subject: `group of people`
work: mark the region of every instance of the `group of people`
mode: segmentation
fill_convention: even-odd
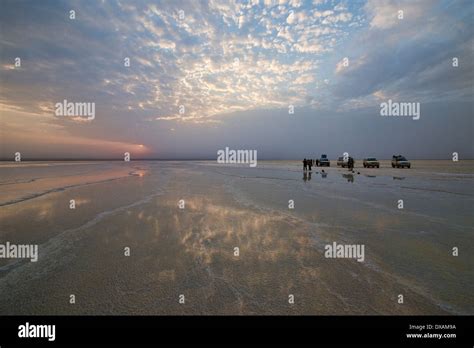
[[[308,159],[304,158],[303,163],[303,170],[306,171],[311,171],[313,165],[316,165],[316,160],[312,159]]]

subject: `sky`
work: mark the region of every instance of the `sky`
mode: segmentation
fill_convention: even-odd
[[[461,159],[474,158],[473,133],[474,51],[474,1],[421,0],[417,1],[359,0],[353,1],[311,0],[179,1],[17,1],[0,0],[0,158],[12,160],[18,151],[24,159],[76,159],[122,158],[125,151],[133,158],[184,159],[216,159],[218,150],[226,148],[257,150],[259,159],[285,159],[316,158],[323,153],[334,159],[346,152],[356,158],[368,157],[389,158],[394,154],[404,154],[407,158],[450,159],[455,151]],[[398,103],[420,103],[420,118],[380,116],[381,104],[390,101]],[[56,115],[57,105],[65,100],[74,103],[95,103],[95,117]]]

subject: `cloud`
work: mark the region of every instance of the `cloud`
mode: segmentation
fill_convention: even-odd
[[[289,2],[289,6],[296,8],[298,8],[302,6],[303,5],[303,1],[301,0],[290,0]]]
[[[449,13],[440,8],[432,8],[432,2],[428,1],[395,3],[386,1],[369,1],[364,8],[372,19],[368,30],[356,39],[347,50],[353,54],[348,67],[343,67],[340,60],[336,67],[335,72],[337,78],[333,88],[334,96],[339,99],[366,100],[370,102],[373,94],[378,91],[388,95],[397,95],[401,98],[415,99],[421,101],[452,100],[456,94],[458,100],[468,100],[470,93],[466,84],[474,78],[474,65],[469,57],[473,54],[468,47],[472,41],[473,28],[458,17],[465,11],[466,18],[473,13],[473,7],[459,2]],[[401,23],[392,20],[391,14],[399,8],[405,9],[405,16]],[[452,65],[452,56],[462,57],[463,65],[455,69]],[[364,45],[369,41],[371,45]]]
[[[104,140],[131,143],[142,133],[169,134],[170,124],[182,135],[180,128],[187,124],[212,127],[234,117],[235,113],[285,109],[290,104],[319,111],[343,107],[349,110],[374,105],[381,96],[408,96],[425,100],[465,101],[472,97],[473,62],[472,55],[472,24],[473,6],[468,1],[448,2],[443,6],[436,6],[430,1],[372,1],[362,2],[312,1],[250,1],[240,2],[211,0],[204,2],[178,0],[171,2],[159,1],[155,3],[114,1],[65,3],[5,2],[0,17],[3,25],[0,40],[0,73],[5,119],[10,123],[14,113],[32,122],[58,127],[74,136],[103,136]],[[62,99],[97,103],[97,118],[92,122],[73,122],[54,118],[48,106]],[[68,20],[67,13],[73,5],[78,15],[75,21]],[[14,57],[22,57],[22,68],[14,68]],[[455,70],[451,63],[453,56],[459,57],[460,65]],[[349,66],[343,68],[341,59],[349,56]],[[400,9],[404,11],[403,21],[396,18]],[[130,68],[124,65],[124,58],[130,58]],[[178,112],[183,105],[184,113]]]
[[[306,84],[311,83],[315,81],[314,76],[310,75],[301,75],[292,83],[296,85],[302,84]]]
[[[375,28],[386,29],[393,27],[400,24],[404,26],[406,21],[412,22],[417,20],[427,12],[422,11],[433,4],[430,0],[423,0],[408,2],[409,1],[397,2],[390,0],[369,0],[364,7],[371,17],[370,26]],[[403,16],[403,19],[398,18]]]

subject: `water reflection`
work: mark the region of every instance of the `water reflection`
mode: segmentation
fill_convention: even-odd
[[[27,231],[46,233],[55,228],[59,230],[72,229],[47,243],[49,250],[43,253],[39,267],[27,262],[23,272],[9,272],[8,279],[0,280],[0,313],[73,313],[70,306],[56,307],[54,300],[70,289],[81,288],[85,296],[95,299],[80,313],[155,314],[369,314],[376,313],[399,314],[390,296],[379,297],[381,287],[394,295],[408,290],[417,306],[410,306],[401,314],[442,312],[428,300],[407,289],[406,285],[396,285],[383,262],[387,256],[393,274],[407,268],[395,252],[410,244],[411,239],[383,232],[412,226],[412,230],[432,230],[435,222],[411,222],[382,209],[375,216],[372,209],[344,198],[354,193],[351,189],[341,196],[327,199],[307,195],[308,190],[294,192],[300,204],[313,203],[307,212],[288,213],[284,199],[282,211],[267,202],[280,196],[267,196],[267,188],[255,192],[249,187],[229,187],[229,191],[223,191],[218,176],[200,175],[178,168],[161,196],[150,195],[153,173],[145,179],[124,180],[132,185],[115,186],[121,195],[105,195],[116,182],[104,184],[103,189],[87,186],[73,196],[90,211],[81,218],[77,216],[86,209],[71,211],[67,205],[70,193],[52,205],[36,206],[44,200],[34,200],[36,211],[21,209],[23,216],[2,226],[1,237],[5,240],[4,229],[11,225],[8,237]],[[368,239],[367,244],[374,252],[370,256],[380,273],[351,260],[332,260],[324,257],[324,244],[336,240],[356,241],[353,231],[361,231],[363,243],[366,230],[373,234],[380,232],[385,238]],[[425,260],[428,268],[438,253],[434,246],[409,249],[407,265],[413,260]],[[35,301],[34,292],[39,290],[50,295],[47,306]],[[186,294],[186,306],[167,300],[176,298],[177,289]],[[289,307],[286,298],[297,289],[297,302]],[[131,246],[133,260],[122,256],[124,246]],[[349,182],[354,182],[354,174],[345,172],[342,176]],[[20,218],[28,222],[37,212],[38,218],[30,221],[30,225],[20,225]],[[185,197],[185,209],[180,209],[176,200]],[[137,181],[151,185],[138,190]],[[305,173],[302,180],[309,181],[313,173]],[[47,276],[37,276],[40,270],[50,272]],[[416,258],[419,251],[427,254],[426,258]],[[287,189],[277,193],[287,198]],[[327,172],[315,172],[325,179]],[[48,211],[58,212],[49,218]],[[44,224],[46,219],[51,219],[51,225]],[[29,240],[25,234],[19,240]],[[243,182],[239,177],[233,184]],[[99,205],[86,204],[89,200]],[[15,284],[15,293],[9,290]],[[347,231],[342,226],[350,226]]]
[[[310,181],[311,179],[312,172],[304,172],[303,175],[303,179],[306,183],[306,181]]]
[[[352,183],[354,182],[354,178],[353,174],[342,174],[342,175],[346,180],[347,178],[347,181]]]
[[[129,175],[133,176],[144,177],[148,172],[148,170],[144,170],[140,169],[138,170],[136,170],[129,173]]]

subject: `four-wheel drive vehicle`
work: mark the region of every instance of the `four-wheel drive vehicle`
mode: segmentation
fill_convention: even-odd
[[[317,159],[316,165],[319,166],[325,166],[329,167],[330,166],[330,162],[328,158],[327,159],[327,155],[323,154],[322,154],[320,159],[318,161]]]
[[[339,157],[337,161],[337,166],[342,166],[344,163],[343,157]]]
[[[411,167],[411,163],[403,156],[399,155],[398,156],[394,155],[392,158],[392,160],[391,165],[392,163],[392,168],[402,168],[406,167],[409,168]]]
[[[367,158],[363,160],[363,166],[364,168],[373,167],[379,168],[380,166],[380,165],[379,161],[375,158]]]

